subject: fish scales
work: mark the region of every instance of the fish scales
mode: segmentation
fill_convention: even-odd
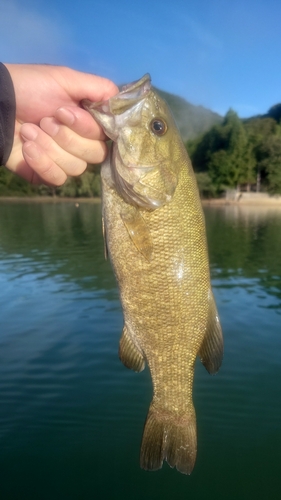
[[[124,202],[112,189],[110,194],[116,201],[110,200],[109,189],[104,199],[104,217],[111,221],[107,233],[107,239],[110,252],[114,254],[113,264],[120,288],[121,298],[125,313],[125,323],[129,325],[139,347],[144,352],[153,378],[155,399],[161,398],[162,390],[166,388],[165,393],[170,392],[170,399],[162,402],[167,407],[177,399],[177,406],[185,409],[190,404],[193,370],[186,368],[193,365],[197,353],[193,347],[197,346],[198,351],[202,341],[202,336],[207,322],[206,299],[209,289],[209,282],[201,271],[204,266],[208,272],[208,261],[199,226],[192,223],[194,215],[187,210],[179,225],[178,208],[188,204],[187,190],[179,189],[172,202],[158,211],[143,214],[150,230],[154,245],[154,256],[150,262],[146,261],[133,245],[122,221],[118,215],[122,210]],[[182,252],[177,256],[180,241],[186,232],[186,241],[192,241],[191,234],[195,227],[199,237],[193,239],[195,243],[194,251],[197,255],[195,268],[191,251]],[[197,314],[190,323],[190,310],[196,306]],[[162,368],[161,357],[165,363],[167,373],[161,376]],[[181,274],[181,286],[179,286],[179,266]],[[116,203],[121,205],[116,211]],[[188,333],[185,326],[189,322]],[[175,264],[171,266],[171,259]],[[186,384],[189,377],[190,383]],[[197,222],[199,217],[196,213]]]
[[[192,399],[192,392],[195,360],[198,354],[210,373],[218,371],[222,357],[222,335],[217,312],[211,289],[204,217],[191,164],[182,141],[166,106],[155,92],[147,84],[147,76],[138,82],[127,87],[115,100],[118,109],[117,118],[122,125],[116,135],[116,123],[104,121],[102,113],[115,115],[103,103],[99,105],[83,104],[104,127],[105,132],[112,137],[118,150],[113,151],[102,168],[103,212],[107,247],[120,290],[120,295],[124,316],[124,328],[120,343],[120,357],[125,365],[137,371],[143,369],[146,361],[149,367],[153,384],[153,395],[144,430],[141,451],[141,467],[150,470],[160,469],[164,460],[184,474],[190,474],[195,462],[197,447],[195,412]],[[133,106],[142,106],[142,113],[137,110],[139,119],[157,119],[164,114],[168,130],[156,139],[162,140],[170,134],[171,143],[160,151],[164,174],[148,169],[137,176],[135,172],[122,172],[122,168],[134,170],[134,143],[126,148],[126,137],[122,139],[122,129],[137,126],[135,117],[132,126],[126,116],[122,123],[122,103],[117,100],[126,97],[124,113],[128,113],[128,94],[133,91]],[[144,159],[146,163],[155,165],[155,156],[159,158],[159,143],[155,141]],[[140,147],[149,149],[150,126],[144,124],[147,130]],[[165,168],[167,161],[176,162],[178,167]],[[149,105],[149,95],[152,99],[152,112],[148,113]],[[130,131],[126,134],[132,142],[134,134]],[[122,151],[121,166],[117,164]],[[142,152],[137,154],[140,162]],[[126,160],[126,153],[129,149],[129,155]],[[117,178],[121,171],[121,179]]]

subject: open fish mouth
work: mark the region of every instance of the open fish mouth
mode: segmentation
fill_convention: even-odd
[[[99,120],[99,113],[108,115],[109,116],[114,116],[122,114],[143,100],[151,89],[151,76],[147,73],[139,80],[133,82],[122,87],[122,91],[116,95],[105,101],[94,103],[87,99],[83,99],[81,102],[82,107],[93,113],[98,122]]]
[[[151,79],[149,74],[146,74],[139,80],[127,85],[123,86],[123,90],[119,93],[106,101],[94,102],[84,98],[80,103],[82,107],[91,113],[94,118],[102,127],[108,137],[114,141],[117,141],[119,128],[123,126],[125,119],[126,121],[127,113],[131,115],[131,109],[133,108],[137,109],[139,105],[141,106],[144,100],[151,89]]]
[[[151,78],[149,74],[147,73],[140,79],[129,84],[122,86],[122,90],[118,95],[119,98],[131,99],[135,99],[141,97],[151,89]]]

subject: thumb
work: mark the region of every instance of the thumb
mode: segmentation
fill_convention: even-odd
[[[87,73],[80,72],[66,68],[72,73],[67,80],[68,90],[69,95],[75,100],[79,102],[82,98],[87,98],[94,102],[106,100],[119,92],[118,87],[110,80],[106,78],[91,74]]]

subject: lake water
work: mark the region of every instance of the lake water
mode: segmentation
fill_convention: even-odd
[[[211,378],[199,362],[196,367],[194,395],[198,426],[198,457],[192,476],[183,476],[165,463],[161,471],[147,472],[139,469],[139,453],[143,427],[152,391],[148,369],[138,375],[124,368],[117,357],[118,343],[122,327],[122,317],[116,284],[109,263],[105,261],[100,227],[101,211],[99,204],[81,203],[78,208],[72,203],[8,203],[0,202],[0,500],[114,500],[165,499],[219,500],[280,499],[281,491],[281,211],[273,208],[211,207],[205,208],[213,285],[225,337],[225,353],[223,365],[218,375]]]

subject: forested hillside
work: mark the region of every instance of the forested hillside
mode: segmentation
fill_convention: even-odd
[[[162,98],[166,101],[172,111],[173,115],[181,134],[182,139],[185,141],[191,139],[193,139],[206,132],[214,125],[221,123],[223,119],[220,115],[202,106],[195,106],[180,97],[163,91],[159,89],[157,91]]]
[[[201,193],[210,196],[219,194],[227,188],[242,188],[248,191],[267,191],[272,194],[281,194],[281,103],[272,107],[266,115],[258,116],[242,121],[233,110],[229,110],[222,123],[211,128],[207,133],[193,141],[188,141],[187,146],[197,177]]]

